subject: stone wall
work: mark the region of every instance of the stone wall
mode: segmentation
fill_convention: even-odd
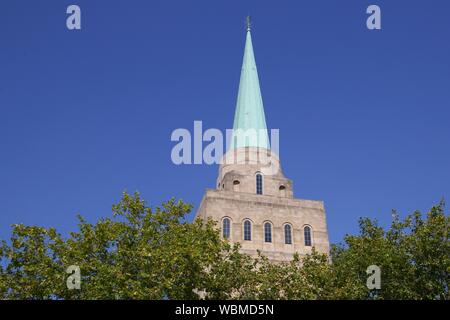
[[[242,251],[255,256],[259,249],[272,260],[277,261],[290,260],[296,251],[301,255],[311,252],[312,246],[305,246],[304,227],[309,226],[312,232],[312,244],[318,252],[329,253],[329,244],[324,205],[322,201],[302,200],[293,198],[293,184],[291,180],[287,179],[281,169],[279,158],[268,149],[251,147],[245,147],[231,150],[224,155],[219,170],[216,190],[207,190],[196,215],[203,220],[210,217],[219,223],[219,227],[222,227],[222,220],[226,217],[231,220],[231,235],[229,240],[235,243],[238,242],[242,244]],[[243,224],[246,219],[251,220],[252,230],[252,241],[244,240],[243,233]],[[272,242],[264,242],[264,225],[267,221],[272,225]],[[285,244],[284,229],[285,224],[290,224],[292,229],[292,244]],[[256,174],[262,174],[262,194],[256,194]]]
[[[250,194],[223,190],[207,190],[197,213],[197,217],[203,219],[210,217],[219,223],[221,229],[223,218],[228,217],[231,221],[231,232],[230,241],[242,243],[242,251],[254,255],[258,249],[272,260],[281,261],[292,259],[293,252],[297,252],[301,255],[311,252],[312,247],[305,245],[303,228],[310,225],[312,232],[312,244],[318,252],[328,253],[329,245],[325,213],[323,202],[271,196]],[[252,238],[250,242],[243,239],[243,223],[247,218],[252,222]],[[272,243],[264,242],[264,222],[272,223]],[[292,244],[285,244],[284,233],[284,226],[288,222],[292,227]]]

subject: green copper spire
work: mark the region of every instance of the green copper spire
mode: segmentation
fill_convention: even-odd
[[[267,129],[263,104],[254,54],[252,43],[249,18],[247,18],[247,31],[245,48],[241,73],[240,81],[233,128],[233,139],[230,146],[230,149],[242,147],[258,147],[270,149]],[[244,135],[250,132],[256,133],[257,137],[252,139],[241,136],[239,132],[245,132]]]

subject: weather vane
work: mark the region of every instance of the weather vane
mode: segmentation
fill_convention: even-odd
[[[251,29],[251,25],[250,16],[247,16],[246,19],[246,27],[247,31],[250,31]]]

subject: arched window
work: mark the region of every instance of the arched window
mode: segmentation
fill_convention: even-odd
[[[304,236],[305,246],[312,246],[311,232],[311,228],[309,226],[305,226],[304,229]]]
[[[256,194],[262,195],[263,193],[263,179],[262,174],[258,173],[256,175]]]
[[[287,223],[284,227],[285,239],[285,244],[292,244],[292,233],[291,226],[288,224]]]
[[[244,240],[249,241],[251,241],[251,222],[248,220],[247,219],[244,223]]]
[[[279,194],[281,197],[285,197],[286,195],[286,187],[284,185],[280,185],[282,186],[279,186]]]
[[[236,192],[238,192],[240,188],[239,189],[240,185],[240,181],[238,180],[234,180],[233,183],[233,190]]]
[[[223,238],[228,239],[230,238],[231,228],[230,223],[230,219],[228,218],[224,218],[222,222],[222,232]]]
[[[264,225],[264,236],[265,242],[272,242],[272,227],[270,223],[268,222],[267,221]]]

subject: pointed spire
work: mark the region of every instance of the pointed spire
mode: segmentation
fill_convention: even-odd
[[[270,148],[263,104],[254,54],[250,29],[250,17],[247,17],[247,28],[246,41],[240,80],[239,89],[234,120],[233,133],[233,139],[230,148],[232,149],[242,147],[259,147],[268,149]],[[245,132],[249,132],[248,130],[255,130],[258,139],[239,139],[239,129]]]

